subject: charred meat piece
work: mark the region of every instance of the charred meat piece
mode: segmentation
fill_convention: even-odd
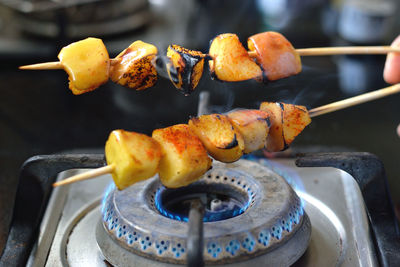
[[[158,52],[156,46],[140,41],[134,41],[129,47],[124,50],[114,59],[111,67],[110,76],[112,81],[126,87],[138,90],[142,90],[154,86],[157,81],[157,72],[153,62]]]
[[[199,51],[191,50],[185,48],[181,46],[173,44],[169,46],[167,52],[167,56],[170,60],[172,66],[167,67],[168,74],[173,85],[178,89],[185,95],[191,94],[197,86],[202,76],[204,67],[204,63],[206,55]]]
[[[244,141],[242,136],[239,131],[234,128],[227,116],[218,114],[211,114],[209,115],[203,115],[189,120],[189,126],[200,139],[206,148],[208,152],[213,158],[222,162],[233,162],[239,159],[243,155],[244,145]]]
[[[264,32],[252,36],[248,38],[248,47],[250,51],[255,51],[257,56],[256,57],[257,63],[261,65],[264,73],[268,80],[272,81],[288,77],[300,73],[302,68],[299,54],[296,51],[289,41],[282,35],[276,32]]]
[[[104,44],[101,39],[93,38],[89,38],[72,43],[65,47],[63,47],[58,55],[58,57],[64,69],[69,76],[69,89],[76,95],[82,94],[93,90],[108,81],[109,77],[110,58]]]
[[[185,186],[197,180],[207,171],[211,168],[212,161],[207,154],[207,152],[200,140],[191,130],[187,124],[179,124],[170,127],[154,130],[152,134],[153,138],[158,141],[162,148],[163,154],[160,162],[159,171],[159,177],[164,186],[171,188],[176,188]]]
[[[143,134],[121,130],[114,130],[110,134],[105,146],[105,150],[106,160],[108,165],[114,165],[114,170],[112,174],[113,179],[118,189],[121,190],[135,183],[149,178],[153,176],[157,173],[159,164],[162,154],[160,145],[155,140],[148,136]]]
[[[209,51],[209,54],[212,60],[209,61],[209,65],[212,76],[217,78],[218,80],[231,82],[248,80],[251,79],[262,79],[262,73],[261,69],[252,59],[240,41],[237,35],[228,33],[219,35],[212,40]]]

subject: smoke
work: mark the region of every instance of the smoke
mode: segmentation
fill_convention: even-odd
[[[303,69],[300,74],[287,78],[271,82],[265,85],[269,91],[268,99],[260,99],[259,102],[268,101],[276,101],[298,105],[303,105],[309,108],[314,107],[316,103],[317,103],[326,96],[330,94],[330,89],[337,89],[337,73],[327,73],[319,68],[304,66],[303,64]]]
[[[165,55],[158,55],[153,59],[152,63],[154,67],[155,66],[158,76],[168,79],[172,78],[171,79],[176,83],[178,82],[178,72],[177,70],[173,65],[170,59]]]

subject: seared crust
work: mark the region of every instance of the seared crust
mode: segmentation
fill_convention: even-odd
[[[185,48],[181,46],[173,44],[168,47],[167,54],[171,61],[172,65],[167,68],[167,71],[171,81],[175,87],[181,91],[184,95],[188,95],[194,91],[198,84],[203,73],[204,64],[204,60],[206,55],[199,51],[191,50]]]

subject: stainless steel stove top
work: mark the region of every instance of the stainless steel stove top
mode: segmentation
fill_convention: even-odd
[[[305,203],[305,210],[311,220],[312,230],[310,243],[304,255],[293,266],[376,266],[377,262],[372,242],[364,203],[358,185],[350,175],[343,171],[332,168],[298,168],[294,165],[294,161],[289,159],[273,160],[261,160],[260,162],[288,180]],[[101,201],[106,188],[112,181],[111,176],[107,175],[94,179],[54,189],[40,228],[40,236],[30,257],[28,266],[110,266],[104,258],[97,244],[96,237],[96,229],[101,220]],[[169,266],[164,263],[152,261],[131,253],[126,256],[134,267],[138,263],[148,263],[148,266]],[[231,266],[247,266],[252,263],[263,267],[262,257],[257,257],[244,262],[232,264]],[[60,174],[58,179],[62,179],[84,170],[70,170]]]

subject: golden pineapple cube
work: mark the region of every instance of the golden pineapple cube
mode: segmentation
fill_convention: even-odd
[[[276,32],[264,32],[252,36],[248,38],[248,47],[250,51],[255,51],[257,55],[256,58],[258,64],[260,64],[266,77],[271,81],[291,76],[301,72],[302,68],[300,56],[289,41],[282,35]]]
[[[190,119],[189,122],[189,126],[200,139],[206,148],[208,152],[213,158],[222,162],[233,162],[239,159],[243,155],[244,145],[244,140],[239,131],[234,128],[227,116],[218,114],[212,114],[208,115],[203,115],[199,117]]]
[[[208,157],[207,152],[200,140],[190,129],[187,124],[179,124],[170,127],[154,130],[152,134],[153,138],[158,141],[162,148],[163,156],[160,162],[159,175],[161,181],[164,186],[171,188],[176,188],[185,186],[196,181],[206,172],[211,168],[212,159]]]
[[[276,152],[284,150],[288,147],[285,142],[283,130],[283,112],[282,107],[284,106],[280,103],[272,102],[262,102],[259,110],[269,113],[271,125],[267,139],[266,150],[272,152]]]
[[[138,133],[121,130],[114,130],[110,134],[105,146],[105,152],[107,164],[115,166],[112,175],[113,179],[118,189],[121,190],[135,183],[149,178],[153,176],[157,173],[162,153],[161,148],[157,141],[146,135]]]
[[[210,71],[213,76],[222,81],[228,81],[232,82],[237,81],[242,81],[252,79],[262,79],[262,70],[250,57],[248,53],[241,43],[237,35],[228,33],[219,35],[213,39],[209,50],[209,54],[212,59],[209,62]]]
[[[157,81],[157,72],[153,63],[158,51],[154,45],[140,41],[134,42],[127,48],[120,53],[113,61],[110,72],[110,77],[112,81],[126,87],[138,90],[142,90],[154,86]]]
[[[244,153],[250,153],[259,149],[263,148],[266,144],[267,137],[269,132],[270,122],[269,117],[271,116],[266,112],[259,110],[243,109],[235,110],[228,113],[227,116],[233,125],[243,137],[244,141]]]
[[[167,66],[167,71],[171,81],[174,85],[179,90],[186,95],[192,93],[197,86],[203,73],[204,63],[204,59],[206,55],[199,51],[191,50],[185,48],[181,46],[172,44],[168,47],[167,52],[167,56],[170,60],[172,66]]]
[[[69,89],[76,95],[77,95],[91,91],[108,81],[109,77],[109,73],[110,61],[108,53],[104,44],[101,39],[93,38],[89,38],[73,43],[61,49],[58,57],[63,67],[69,76]]]

